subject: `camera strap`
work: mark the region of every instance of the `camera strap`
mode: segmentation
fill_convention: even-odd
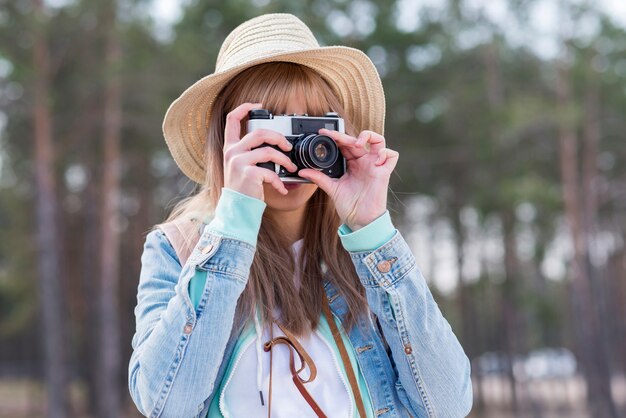
[[[359,413],[360,417],[365,418],[367,417],[363,400],[357,382],[356,375],[351,363],[344,343],[331,311],[325,292],[322,297],[322,307],[333,336],[338,347],[348,378]]]
[[[272,382],[272,347],[278,344],[285,344],[289,347],[290,361],[290,370],[292,375],[292,379],[296,387],[304,399],[308,403],[319,418],[325,418],[327,417],[303,384],[311,382],[317,377],[317,368],[311,357],[301,345],[293,334],[280,323],[275,322],[285,335],[272,338],[264,344],[264,350],[270,352],[270,373],[268,411],[268,418],[271,416]],[[300,368],[296,370],[294,362],[294,351],[298,354],[301,364]],[[308,365],[309,369],[309,376],[306,380],[300,377],[299,373],[304,370]]]
[[[268,410],[268,418],[271,417],[272,383],[272,353],[271,348],[277,344],[286,344],[290,349],[290,368],[292,375],[292,380],[303,397],[319,418],[326,418],[326,416],[305,387],[304,384],[313,381],[317,375],[317,368],[313,360],[291,332],[283,325],[276,321],[274,321],[285,335],[273,338],[273,327],[269,327],[272,333],[269,341],[264,344],[264,350],[270,352],[270,372]],[[330,308],[327,298],[324,293],[322,297],[322,308],[328,322],[334,339],[339,351],[351,388],[360,417],[366,418],[365,406],[358,385],[356,375],[349,358],[348,353]],[[305,380],[300,377],[299,373],[304,370],[307,365],[310,371],[309,378]],[[298,354],[301,364],[300,369],[296,370],[294,363],[294,351]]]
[[[276,322],[286,337],[273,338],[264,345],[269,345],[265,351],[270,351],[270,379],[268,415],[271,409],[272,383],[272,357],[271,346],[278,344],[287,344],[290,348],[290,367],[294,383],[303,397],[320,418],[325,416],[320,408],[303,385],[313,380],[317,374],[317,369],[312,359],[290,331],[284,326]],[[200,237],[200,226],[194,222],[178,220],[157,225],[165,234],[175,251],[180,262],[183,266]],[[351,363],[344,343],[331,311],[325,291],[322,296],[322,308],[341,356],[360,417],[366,418],[365,408],[357,382],[356,375]],[[300,378],[299,374],[304,368],[308,364],[311,372],[307,381]],[[298,355],[302,364],[301,370],[295,370],[293,353],[294,349]],[[273,337],[273,327],[270,327],[270,331]]]

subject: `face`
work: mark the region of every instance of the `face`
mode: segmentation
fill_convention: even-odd
[[[281,211],[289,211],[302,209],[317,189],[317,185],[310,183],[301,183],[285,184],[288,191],[287,195],[280,194],[274,187],[267,183],[264,183],[264,199],[269,209]],[[302,114],[307,113],[306,103],[301,95],[293,94],[290,98],[287,104],[286,114]]]

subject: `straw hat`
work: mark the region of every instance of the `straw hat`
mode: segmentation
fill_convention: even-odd
[[[206,137],[213,104],[221,89],[238,73],[257,64],[279,61],[301,64],[314,69],[328,82],[337,95],[351,122],[357,126],[383,134],[384,127],[385,105],[384,93],[379,75],[371,60],[360,50],[342,46],[321,47],[308,27],[298,18],[290,14],[266,14],[246,21],[233,30],[222,44],[217,59],[215,72],[199,80],[186,90],[170,106],[163,121],[163,135],[173,158],[185,175],[198,183],[205,183],[205,169],[204,152],[206,148]]]

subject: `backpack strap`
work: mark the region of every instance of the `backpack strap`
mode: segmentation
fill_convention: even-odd
[[[328,300],[325,294],[322,297],[322,305],[323,311],[331,330],[332,335],[340,353],[352,391],[354,398],[360,417],[363,418],[367,417],[363,400],[357,381],[356,372],[352,367],[347,350],[330,308]]]
[[[181,265],[184,266],[200,238],[201,232],[201,228],[205,225],[199,221],[188,219],[179,219],[157,225],[164,233],[175,251]]]

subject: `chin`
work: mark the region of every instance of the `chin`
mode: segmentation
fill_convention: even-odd
[[[317,185],[309,183],[301,183],[297,184],[297,187],[291,189],[288,187],[288,195],[283,195],[277,191],[274,187],[266,183],[264,186],[264,199],[267,207],[273,210],[284,211],[290,211],[302,208],[314,194],[318,187]]]

